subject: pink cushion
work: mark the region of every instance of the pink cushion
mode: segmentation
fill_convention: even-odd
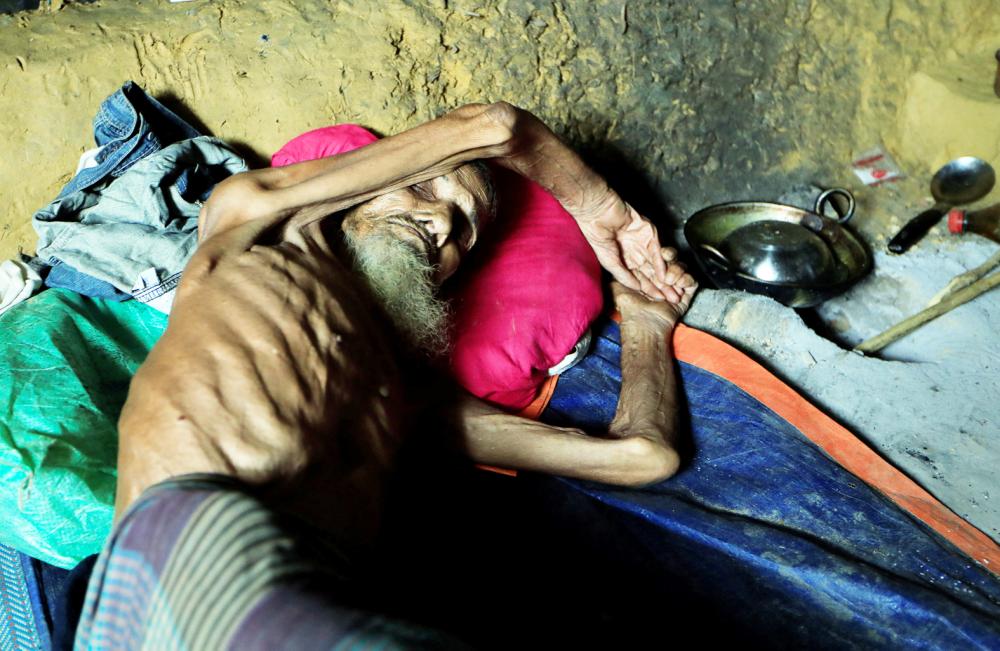
[[[448,291],[454,306],[454,338],[451,365],[457,381],[469,392],[497,405],[518,410],[532,402],[551,368],[566,356],[602,308],[599,262],[571,216],[540,186],[512,172],[493,167],[499,206],[498,219],[489,227],[454,278]],[[292,140],[272,157],[272,164],[278,166],[340,153],[371,143],[377,138],[357,125],[339,125],[311,131]]]
[[[452,368],[460,383],[471,393],[498,405],[519,410],[530,404],[547,376],[547,370],[564,359],[602,308],[599,262],[571,216],[540,186],[509,170],[493,168],[499,203],[498,217],[459,270],[456,287],[451,292],[455,306]]]
[[[317,159],[342,153],[356,149],[376,141],[377,137],[359,125],[351,124],[342,124],[316,129],[297,136],[280,148],[271,158],[272,167],[279,167],[303,161]]]

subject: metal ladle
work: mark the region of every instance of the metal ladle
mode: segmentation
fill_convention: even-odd
[[[951,161],[938,170],[932,179],[931,192],[936,202],[934,206],[911,219],[888,243],[889,252],[900,254],[906,251],[929,231],[947,212],[951,207],[971,203],[983,197],[991,191],[995,182],[995,172],[987,162],[975,157],[962,157]]]

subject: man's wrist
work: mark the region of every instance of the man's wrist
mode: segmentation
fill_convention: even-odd
[[[588,169],[591,174],[590,178],[581,183],[582,189],[576,206],[566,208],[581,224],[595,221],[606,215],[614,212],[616,207],[623,202],[619,196],[606,182],[602,177]]]

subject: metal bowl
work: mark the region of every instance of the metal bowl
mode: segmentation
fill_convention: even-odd
[[[816,305],[844,291],[867,273],[871,266],[871,256],[858,239],[843,226],[854,214],[854,198],[846,189],[832,189],[820,195],[812,212],[786,205],[762,202],[742,202],[717,205],[701,210],[685,223],[685,236],[701,267],[716,286],[764,294],[792,307],[808,307]],[[846,198],[849,205],[837,221],[823,216],[827,205],[837,207],[830,199],[837,194]]]
[[[739,227],[726,237],[719,247],[743,274],[768,282],[789,283],[810,283],[825,282],[834,274],[835,263],[832,253],[822,238],[805,228],[788,222],[773,220],[762,220]]]

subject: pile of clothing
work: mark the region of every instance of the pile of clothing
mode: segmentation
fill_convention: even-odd
[[[181,272],[197,243],[197,224],[200,207],[218,181],[248,169],[245,161],[224,141],[202,135],[130,81],[102,104],[94,120],[94,134],[98,147],[83,154],[75,175],[54,201],[34,214],[33,223],[39,237],[36,255],[51,267],[45,280],[46,286],[65,288],[86,296],[116,300],[136,299],[167,313]]]

